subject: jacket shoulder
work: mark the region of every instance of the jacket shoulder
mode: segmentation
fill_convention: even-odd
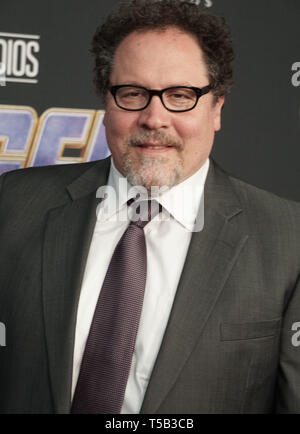
[[[247,221],[247,225],[251,235],[262,245],[267,245],[272,246],[277,245],[278,250],[282,252],[284,251],[288,252],[287,254],[292,255],[299,266],[300,262],[300,203],[280,196],[273,193],[257,187],[235,177],[229,176],[230,182],[240,203]]]
[[[79,163],[38,167],[34,167],[7,172],[0,176],[0,204],[8,207],[21,206],[29,201],[39,202],[54,206],[69,197],[66,187],[70,185],[76,180],[86,176],[92,182],[98,178],[100,174],[107,171],[109,160],[109,159],[95,161],[86,163]]]
[[[31,184],[47,182],[49,180],[55,180],[55,184],[60,184],[58,183],[66,184],[70,182],[74,179],[79,176],[91,167],[97,163],[95,162],[90,162],[86,163],[80,163],[56,165],[43,166],[39,167],[32,167],[10,171],[1,175],[0,179],[2,188],[17,186],[22,187],[20,186],[28,183]]]
[[[300,218],[300,202],[282,197],[276,194],[255,186],[235,177],[228,175],[228,177],[235,192],[244,208],[250,210],[257,210],[261,213],[274,215],[281,214],[285,215],[291,212]]]

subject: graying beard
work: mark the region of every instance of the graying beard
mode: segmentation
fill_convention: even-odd
[[[151,187],[155,186],[159,187],[166,186],[170,188],[177,184],[180,180],[182,171],[182,164],[177,165],[175,169],[173,169],[171,174],[162,172],[162,165],[168,162],[168,159],[163,157],[157,158],[150,158],[144,157],[139,161],[140,167],[138,172],[134,167],[134,164],[130,155],[125,155],[123,162],[123,170],[126,176],[129,183],[133,186],[144,186],[148,191]]]

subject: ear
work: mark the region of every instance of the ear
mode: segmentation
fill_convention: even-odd
[[[224,104],[225,100],[225,98],[224,96],[220,96],[214,106],[214,129],[215,131],[219,131],[221,128],[221,116],[222,108]]]

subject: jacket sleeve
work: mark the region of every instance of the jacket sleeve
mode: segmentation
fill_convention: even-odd
[[[6,173],[2,173],[0,176],[0,195],[2,192],[2,187],[3,189],[5,179],[8,172],[4,172]]]
[[[0,200],[1,202],[1,198],[4,184],[4,182],[6,173],[3,173],[5,174],[0,175]]]
[[[2,174],[0,177],[0,193],[1,195],[2,186],[4,182],[4,175],[6,174]]]
[[[288,414],[292,413],[300,414],[300,274],[284,315],[281,334],[281,341],[279,367],[276,394],[276,412]]]

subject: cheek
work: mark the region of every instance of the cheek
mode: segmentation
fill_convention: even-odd
[[[176,129],[178,134],[181,138],[184,143],[188,144],[192,142],[199,143],[206,134],[208,128],[207,119],[201,118],[200,117],[194,118],[187,118],[183,119],[182,118],[182,122],[177,123]]]
[[[122,141],[127,138],[135,127],[136,121],[136,115],[133,116],[131,112],[125,112],[118,110],[113,109],[106,112],[104,118],[103,122],[105,126],[107,139],[109,140],[111,139],[118,140]]]
[[[200,115],[193,117],[182,119],[182,122],[177,124],[177,132],[184,144],[183,157],[187,164],[198,168],[206,157],[210,154],[214,138],[214,122],[213,118],[208,111],[204,112]]]

